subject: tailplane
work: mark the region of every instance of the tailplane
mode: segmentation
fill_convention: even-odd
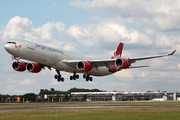
[[[116,58],[121,58],[121,56],[123,48],[123,43],[119,43],[119,44],[114,52],[113,57],[112,55],[111,59],[116,59],[114,58],[118,59]]]

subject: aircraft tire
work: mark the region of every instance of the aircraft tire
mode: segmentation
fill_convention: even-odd
[[[60,82],[62,78],[60,74],[57,78],[57,81]]]
[[[56,80],[59,82],[62,80],[59,78]]]
[[[83,76],[84,79],[87,77],[85,73]]]
[[[76,78],[79,79],[79,75],[76,75]]]
[[[64,78],[61,78],[61,81],[64,82]]]
[[[58,77],[58,75],[55,75],[54,78],[57,79]]]
[[[76,76],[74,75],[73,74],[73,79],[76,80]]]
[[[89,81],[93,81],[93,78],[92,77],[88,78],[91,80]]]

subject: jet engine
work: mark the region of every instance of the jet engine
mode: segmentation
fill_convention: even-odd
[[[26,64],[22,62],[14,62],[12,65],[12,66],[15,71],[19,71],[22,72],[26,70]]]
[[[86,72],[90,71],[92,69],[92,65],[88,62],[84,61],[81,61],[77,63],[76,66],[78,70]]]
[[[128,68],[129,68],[130,64],[128,60],[126,59],[120,58],[122,59],[118,59],[115,61],[115,65],[120,68],[125,68],[123,69]]]
[[[41,66],[39,64],[35,63],[28,63],[26,66],[26,67],[28,71],[33,73],[37,73],[41,71]]]

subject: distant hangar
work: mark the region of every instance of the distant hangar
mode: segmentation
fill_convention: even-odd
[[[146,101],[178,101],[176,100],[180,101],[180,93],[176,92],[71,92],[72,100],[80,100],[84,98],[85,95],[87,97],[87,101],[143,101],[141,100]]]

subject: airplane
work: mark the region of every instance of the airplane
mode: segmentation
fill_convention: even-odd
[[[97,60],[93,60],[85,57],[75,55],[71,53],[67,52],[61,50],[46,46],[31,42],[23,40],[11,40],[4,46],[6,51],[14,57],[12,58],[16,60],[16,61],[12,63],[12,66],[15,71],[22,72],[26,70],[27,70],[32,73],[38,73],[43,69],[46,67],[50,69],[53,68],[55,69],[57,73],[54,77],[59,82],[64,82],[64,78],[61,76],[60,71],[63,71],[72,73],[74,74],[70,76],[70,80],[74,80],[79,79],[79,75],[76,73],[83,73],[83,78],[87,81],[93,81],[93,78],[90,76],[104,76],[109,75],[124,69],[135,68],[148,67],[150,66],[131,66],[131,64],[137,62],[135,61],[150,59],[169,56],[173,55],[176,51],[176,50],[169,54],[163,55],[159,55],[147,57],[131,58],[125,59],[127,58],[121,58],[121,56],[123,48],[124,43],[119,43],[112,57],[108,59]],[[19,61],[21,60],[25,60],[32,61],[32,62]]]

